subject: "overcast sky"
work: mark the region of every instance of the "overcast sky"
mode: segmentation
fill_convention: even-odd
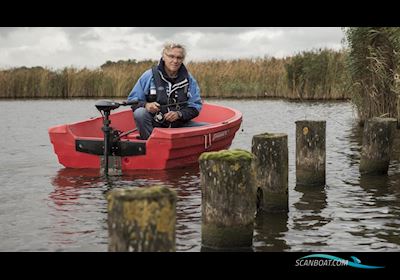
[[[280,58],[316,48],[328,48],[338,50],[343,47],[341,41],[344,35],[340,27],[196,27],[41,27],[0,27],[0,68],[41,66],[57,69],[72,66],[80,68],[84,67],[97,68],[108,60],[114,61],[132,59],[141,60],[148,59],[159,60],[163,42],[172,41],[183,43],[188,49],[187,61],[202,61],[212,59],[225,59],[252,58],[268,56]]]

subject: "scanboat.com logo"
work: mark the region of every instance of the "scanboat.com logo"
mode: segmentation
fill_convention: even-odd
[[[384,268],[384,266],[374,266],[361,264],[361,261],[357,258],[351,255],[352,261],[326,254],[310,254],[312,255],[305,256],[296,260],[296,266],[320,266],[318,267],[325,266],[349,266],[357,268],[366,269],[375,269]]]

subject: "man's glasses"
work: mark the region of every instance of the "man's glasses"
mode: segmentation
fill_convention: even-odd
[[[179,56],[175,56],[171,54],[167,54],[165,53],[166,56],[172,60],[177,59],[178,61],[182,61],[184,58],[185,57]]]

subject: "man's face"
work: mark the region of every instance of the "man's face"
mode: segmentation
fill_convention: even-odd
[[[174,49],[166,50],[163,55],[163,59],[165,63],[165,67],[171,72],[177,72],[183,62],[184,58],[183,54],[183,50],[179,48],[172,48]]]

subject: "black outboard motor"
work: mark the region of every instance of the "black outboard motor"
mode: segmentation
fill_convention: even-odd
[[[103,154],[104,158],[104,174],[108,177],[109,156],[112,152],[112,145],[113,137],[112,128],[110,127],[111,121],[109,118],[111,110],[115,110],[121,106],[133,105],[139,102],[135,101],[125,102],[120,103],[109,100],[101,100],[95,103],[95,107],[100,111],[103,116],[103,125],[102,129],[104,133],[104,150]]]
[[[107,177],[109,174],[109,156],[114,156],[114,161],[112,162],[118,174],[122,171],[120,157],[130,156],[145,155],[146,153],[146,143],[139,141],[121,141],[121,138],[137,130],[136,127],[130,130],[123,132],[120,131],[111,127],[110,112],[122,106],[136,105],[139,101],[134,101],[122,102],[120,103],[108,100],[103,100],[96,102],[95,106],[101,113],[103,120],[103,127],[101,128],[104,133],[104,139],[100,140],[96,139],[81,139],[77,138],[75,141],[75,147],[76,151],[94,155],[103,156],[100,169],[104,167],[104,173]]]
[[[111,152],[112,135],[110,126],[111,122],[109,119],[110,111],[116,109],[120,106],[120,104],[112,101],[106,100],[101,100],[97,102],[96,102],[95,106],[101,113],[104,117],[103,118],[103,125],[102,129],[104,133],[104,154],[103,152],[105,164],[104,165],[104,173],[107,177],[108,175],[109,155]]]
[[[103,111],[106,112],[106,111],[110,112],[112,110],[119,108],[121,104],[118,103],[113,101],[107,100],[101,100],[97,102],[96,102],[95,106],[99,111]]]

